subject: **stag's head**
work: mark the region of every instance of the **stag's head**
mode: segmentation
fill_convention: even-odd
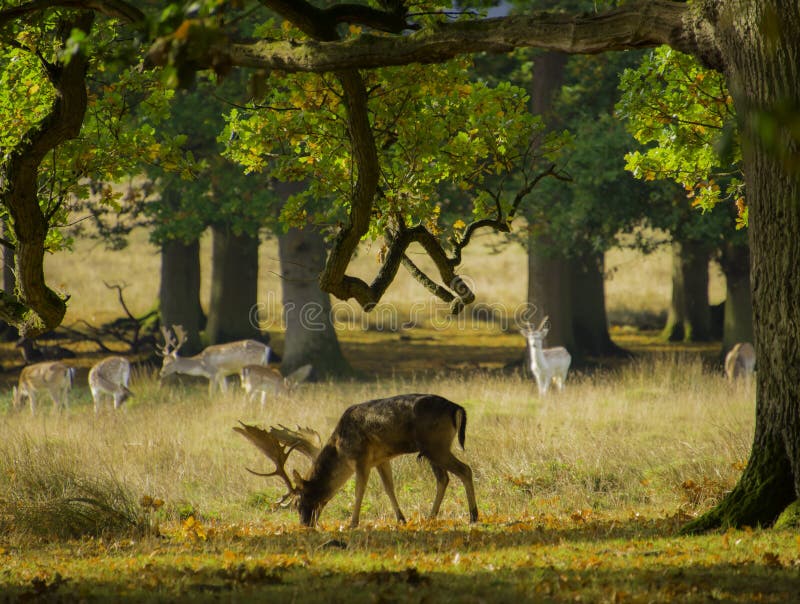
[[[173,325],[172,332],[167,326],[162,326],[161,330],[164,340],[164,345],[156,351],[159,356],[162,356],[162,367],[159,374],[161,378],[169,375],[175,372],[175,364],[178,358],[178,351],[184,345],[188,338],[187,334],[181,325]]]
[[[526,324],[519,330],[521,335],[527,339],[532,346],[541,346],[545,337],[549,331],[549,317],[545,316],[537,328],[535,328],[530,323]]]
[[[320,492],[320,482],[304,479],[295,469],[290,478],[285,468],[286,461],[293,450],[297,450],[314,462],[320,454],[318,433],[307,428],[288,429],[284,426],[272,427],[267,431],[255,426],[245,424],[240,422],[241,426],[237,426],[233,429],[243,435],[261,450],[275,464],[275,470],[266,474],[248,469],[253,474],[267,477],[278,476],[285,484],[288,490],[275,504],[282,507],[293,505],[298,509],[301,524],[310,527],[315,526],[320,513],[332,496],[332,493]]]

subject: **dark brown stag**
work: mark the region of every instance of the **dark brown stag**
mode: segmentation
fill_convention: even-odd
[[[370,471],[373,467],[377,469],[398,521],[405,522],[405,518],[396,500],[390,460],[398,455],[416,453],[429,461],[437,482],[437,487],[430,517],[436,517],[449,482],[449,473],[456,475],[464,483],[471,522],[477,521],[478,515],[471,468],[453,455],[451,448],[456,435],[463,450],[467,417],[463,407],[439,396],[423,394],[407,394],[354,405],[345,410],[327,443],[320,450],[313,441],[315,433],[307,429],[295,431],[282,427],[271,427],[269,431],[245,424],[234,429],[255,444],[277,466],[273,472],[256,474],[264,476],[276,476],[284,480],[289,490],[282,500],[296,498],[302,525],[315,526],[323,508],[352,475],[356,475],[355,502],[350,527],[358,526],[361,505]],[[285,464],[291,452],[296,449],[314,461],[309,476],[304,479],[295,470],[293,483],[285,469]]]

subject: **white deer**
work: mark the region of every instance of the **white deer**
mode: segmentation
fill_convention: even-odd
[[[68,394],[74,379],[75,369],[70,367],[59,361],[50,361],[33,364],[25,367],[21,372],[18,383],[12,390],[12,401],[15,409],[20,407],[25,397],[29,399],[31,414],[35,413],[36,402],[38,394],[46,390],[54,404],[54,410],[66,409],[68,405]]]
[[[543,349],[543,341],[549,331],[547,315],[536,330],[530,325],[521,328],[520,332],[527,340],[530,356],[531,370],[536,380],[540,395],[546,395],[550,385],[553,381],[560,392],[563,388],[571,362],[571,354],[563,347]]]
[[[113,397],[114,409],[118,409],[132,394],[128,387],[129,385],[131,368],[128,360],[120,356],[112,356],[104,359],[95,364],[91,369],[88,376],[88,381],[94,404],[94,411],[98,414],[102,395],[109,395]]]
[[[267,366],[270,352],[269,346],[254,340],[245,340],[209,346],[200,353],[191,357],[179,357],[177,353],[187,339],[187,334],[181,326],[173,326],[175,338],[165,326],[161,328],[165,343],[161,351],[163,362],[159,377],[163,378],[174,373],[206,377],[209,381],[209,395],[213,394],[217,385],[224,394],[227,390],[226,377],[240,373],[243,367],[250,365]]]
[[[312,365],[308,364],[301,367],[285,377],[275,368],[258,365],[250,365],[243,367],[240,374],[241,384],[248,400],[252,400],[256,394],[260,395],[261,408],[265,406],[267,395],[281,396],[290,394],[297,385],[307,380],[312,370]]]
[[[737,378],[742,377],[749,380],[753,374],[756,360],[754,347],[749,342],[739,343],[733,346],[726,356],[725,361],[725,371],[729,381],[733,381]]]

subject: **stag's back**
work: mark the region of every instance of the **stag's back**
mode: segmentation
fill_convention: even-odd
[[[278,370],[274,368],[261,365],[247,365],[241,369],[240,375],[242,388],[248,396],[258,392],[263,392],[269,394],[281,394],[287,392],[287,384],[284,378]]]
[[[753,373],[755,365],[755,351],[753,347],[750,343],[745,342],[735,344],[726,356],[725,363],[725,371],[729,380],[733,380],[739,377],[749,377]]]
[[[91,390],[99,390],[111,393],[122,392],[129,392],[127,386],[129,382],[131,369],[129,361],[123,357],[117,356],[113,356],[104,359],[93,366],[89,373],[88,380]]]
[[[466,421],[466,411],[459,405],[439,396],[419,394],[408,394],[370,401],[349,407],[343,414],[329,442],[347,456],[358,457],[366,453],[374,457],[391,456],[419,451],[423,457],[438,452],[445,447],[449,450],[456,434],[463,449]]]
[[[236,342],[209,346],[203,350],[200,356],[204,361],[210,361],[217,368],[221,370],[228,370],[234,373],[238,373],[244,365],[267,365],[269,356],[269,346],[255,340],[243,340]]]
[[[74,370],[63,363],[58,361],[49,361],[26,366],[22,371],[19,380],[20,391],[50,390],[56,391],[71,387],[74,376]]]
[[[33,411],[33,398],[37,392],[48,392],[58,403],[63,405],[66,401],[62,399],[70,389],[74,379],[75,369],[70,367],[59,361],[49,361],[26,366],[22,371],[19,378],[18,385],[12,392],[13,403],[16,408],[21,402],[23,396],[31,398],[31,405]]]

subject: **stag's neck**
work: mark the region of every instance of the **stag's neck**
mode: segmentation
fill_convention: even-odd
[[[211,379],[215,372],[207,366],[199,355],[187,358],[177,357],[168,367],[167,374],[174,373],[204,377]]]
[[[529,345],[531,361],[531,367],[534,372],[541,369],[546,369],[548,366],[548,362],[544,353],[542,343],[533,340],[529,340]]]
[[[340,455],[336,447],[329,443],[322,448],[313,465],[310,476],[306,483],[306,488],[314,494],[315,499],[322,501],[327,501],[340,489],[353,474],[355,469],[351,462]]]

